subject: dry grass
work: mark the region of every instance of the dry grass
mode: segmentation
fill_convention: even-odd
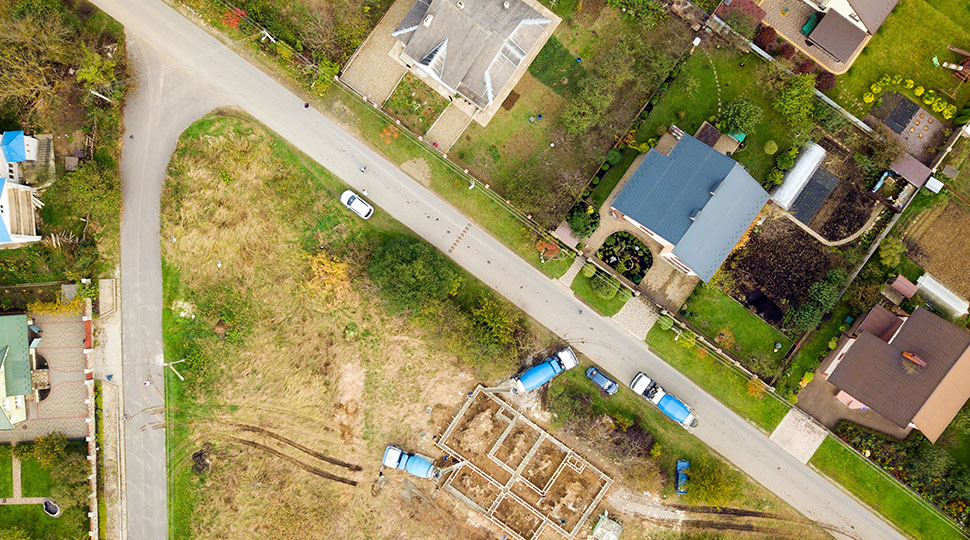
[[[458,360],[426,343],[408,320],[388,317],[377,303],[374,288],[358,274],[367,253],[348,244],[372,245],[380,235],[400,228],[379,214],[366,227],[342,209],[334,196],[340,184],[321,170],[312,174],[287,158],[270,136],[242,118],[209,118],[192,127],[180,142],[162,200],[162,252],[167,265],[179,276],[182,297],[209,329],[201,347],[219,375],[198,384],[193,397],[181,406],[189,435],[174,449],[187,457],[175,466],[177,474],[193,467],[192,454],[203,448],[210,472],[197,477],[191,489],[196,498],[191,531],[176,531],[176,537],[223,539],[250,538],[303,539],[325,531],[328,538],[397,538],[401,534],[423,538],[453,538],[455,530],[441,530],[442,510],[449,507],[447,518],[472,539],[479,529],[450,510],[454,500],[438,500],[429,483],[403,484],[403,475],[392,473],[384,489],[372,491],[384,445],[391,443],[433,455],[431,439],[475,380],[459,371]],[[251,331],[235,341],[218,337],[227,322],[207,315],[202,306],[206,296],[229,290],[251,308]],[[363,466],[361,473],[334,466],[271,438],[239,429],[237,423],[254,424],[329,456]],[[330,473],[360,482],[356,488],[328,481],[272,454],[234,442],[233,437],[254,441]],[[403,498],[426,498],[434,505],[425,519],[410,517]],[[314,262],[322,253],[329,261],[346,264],[346,274],[314,271]],[[315,279],[346,281],[334,287],[310,286]]]
[[[970,212],[958,203],[952,201],[944,205],[939,205],[924,212],[906,229],[903,237],[909,250],[910,257],[928,272],[959,294],[965,297],[970,296],[970,280],[966,270],[970,262],[970,243],[966,234],[960,234],[970,228]]]

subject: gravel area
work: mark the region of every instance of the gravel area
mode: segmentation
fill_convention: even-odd
[[[637,296],[628,301],[612,319],[629,332],[641,339],[645,339],[647,334],[659,317],[659,315],[653,306],[648,303],[644,298]]]

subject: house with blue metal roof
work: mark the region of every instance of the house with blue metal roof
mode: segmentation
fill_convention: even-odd
[[[41,145],[37,139],[26,135],[21,131],[8,131],[0,135],[0,247],[37,241],[41,239],[36,230],[36,211],[41,205],[34,187],[27,185],[24,181],[24,165],[37,162],[39,154],[50,151],[49,145]],[[46,165],[50,159],[44,159],[42,165]]]
[[[709,281],[732,251],[768,201],[769,195],[740,164],[701,141],[678,130],[672,130],[665,138],[674,137],[674,144],[662,144],[639,157],[632,165],[624,186],[612,203],[611,212],[632,224],[661,245],[660,257],[682,272]]]

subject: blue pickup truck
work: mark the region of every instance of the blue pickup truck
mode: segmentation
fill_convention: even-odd
[[[513,378],[512,392],[517,394],[527,392],[540,387],[548,382],[563,371],[571,369],[578,365],[578,358],[571,347],[566,347],[545,360]]]
[[[666,393],[662,387],[640,371],[630,383],[631,389],[658,407],[666,415],[686,428],[696,427],[698,423],[692,412],[683,402],[671,395]]]

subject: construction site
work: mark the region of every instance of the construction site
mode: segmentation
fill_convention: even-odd
[[[482,513],[512,538],[526,540],[537,538],[549,527],[567,539],[575,538],[611,485],[612,479],[503,401],[495,394],[501,390],[478,386],[461,408],[436,444],[460,465],[451,469],[443,480],[442,487],[474,509]]]

